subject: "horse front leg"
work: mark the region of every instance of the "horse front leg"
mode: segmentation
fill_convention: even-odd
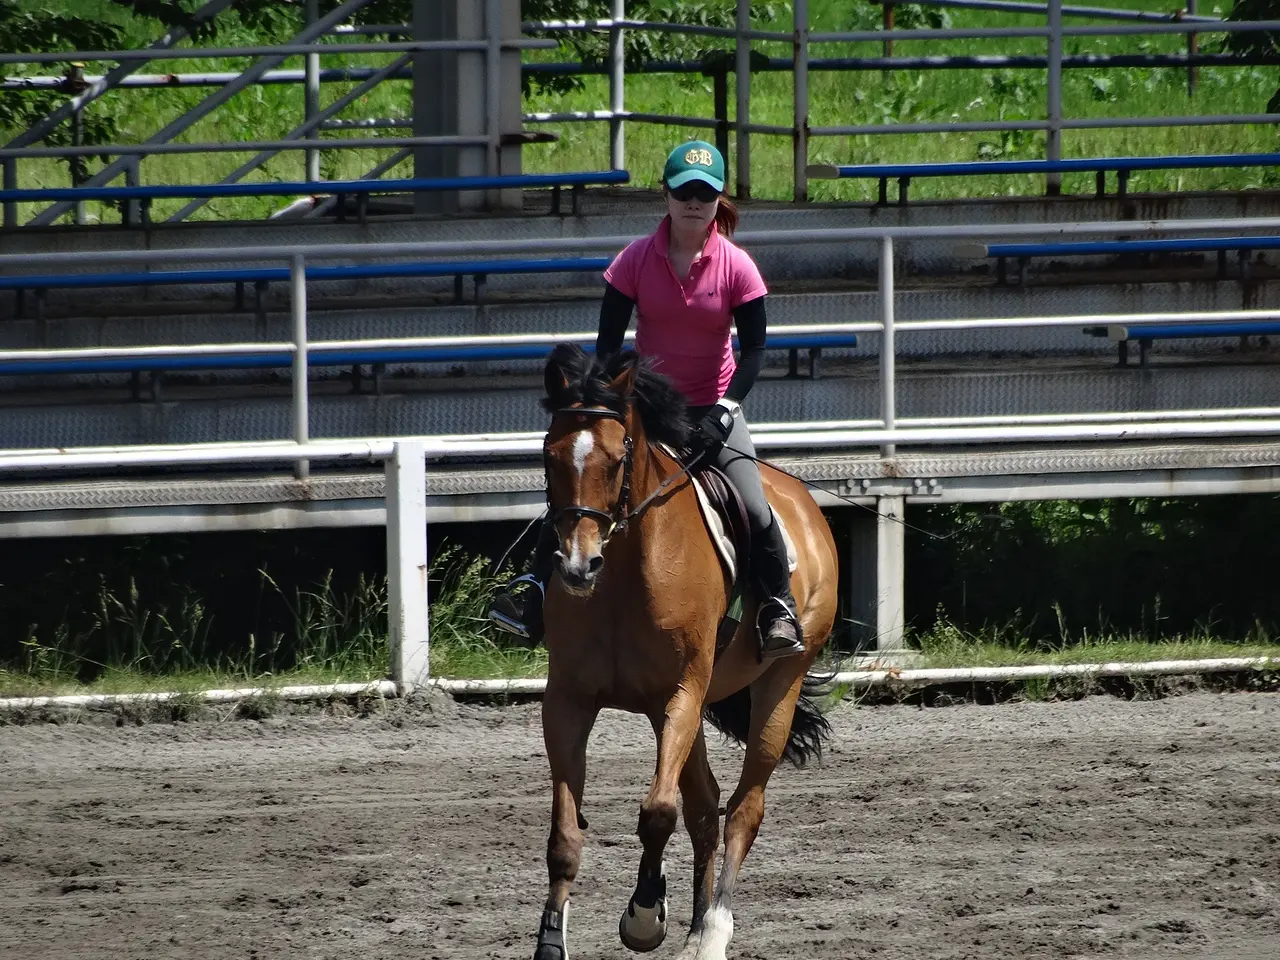
[[[726,807],[724,835],[725,847],[723,862],[712,901],[703,918],[700,938],[692,938],[681,957],[696,960],[726,960],[726,951],[733,934],[733,897],[737,876],[763,821],[765,788],[785,750],[790,736],[796,703],[801,689],[805,665],[782,661],[751,684],[750,728],[740,780]]]
[[[549,890],[538,934],[534,960],[567,960],[567,921],[569,896],[580,865],[586,823],[580,812],[585,779],[587,742],[598,712],[596,708],[578,704],[560,694],[549,684],[543,707],[543,733],[553,784],[552,817],[546,859],[549,877]]]
[[[692,918],[686,946],[697,943],[701,935],[706,913],[711,903],[715,881],[715,859],[720,840],[719,807],[719,788],[708,760],[704,729],[700,723],[694,745],[680,776],[680,789],[683,800],[683,814],[693,851],[693,893]]]
[[[636,887],[619,923],[619,933],[622,943],[634,952],[646,952],[657,948],[665,940],[667,915],[666,881],[663,854],[678,820],[677,793],[679,778],[701,729],[701,712],[706,683],[689,687],[686,679],[661,715],[651,717],[658,743],[656,771],[648,793],[641,807],[638,829],[643,848]]]

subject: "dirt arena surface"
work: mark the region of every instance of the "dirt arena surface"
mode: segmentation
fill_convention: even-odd
[[[0,726],[0,957],[27,960],[201,958],[528,958],[531,954],[545,888],[543,857],[550,801],[537,704],[487,708],[438,699],[413,707],[392,703],[375,717],[304,716],[116,726],[105,721]],[[933,708],[840,706],[831,716],[836,735],[822,766],[775,775],[763,831],[740,880],[731,957],[815,960],[955,958],[1194,958],[1274,960],[1280,951],[1280,694],[1232,692],[1133,703],[1102,695],[1075,702]],[[592,825],[570,920],[570,955],[576,959],[629,957],[615,935],[637,865],[636,814],[654,761],[647,723],[608,712],[593,735],[585,812]],[[673,931],[654,957],[678,953],[688,919],[690,848],[682,827],[669,850]],[[712,760],[726,797],[736,776],[737,749],[712,737]]]

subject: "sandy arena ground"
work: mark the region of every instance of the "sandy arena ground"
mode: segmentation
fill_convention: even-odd
[[[543,857],[549,802],[538,706],[482,707],[437,700],[415,709],[390,703],[379,718],[306,716],[115,727],[101,722],[0,727],[0,957],[26,960],[208,958],[529,958],[545,888]],[[1078,702],[934,708],[841,706],[832,716],[836,737],[822,766],[775,775],[766,822],[739,887],[733,957],[810,959],[1099,958],[1274,960],[1280,952],[1280,695],[1232,692],[1132,703],[1101,695]],[[592,824],[569,929],[574,960],[630,956],[615,937],[637,864],[636,815],[654,761],[647,723],[606,713],[593,736],[585,812]],[[689,843],[681,828],[670,849],[672,934],[655,958],[677,953],[689,914]],[[736,776],[737,750],[713,737],[713,762],[726,797]]]

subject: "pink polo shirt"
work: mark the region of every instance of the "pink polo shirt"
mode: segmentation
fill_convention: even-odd
[[[693,261],[687,280],[682,285],[668,259],[671,218],[665,217],[654,233],[630,243],[605,270],[604,279],[637,304],[636,352],[656,359],[655,369],[667,376],[694,407],[713,404],[723,396],[737,367],[732,348],[732,309],[768,293],[757,266],[748,254],[721,235],[714,224],[702,254]]]

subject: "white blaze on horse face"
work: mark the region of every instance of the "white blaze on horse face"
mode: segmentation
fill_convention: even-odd
[[[582,476],[584,471],[587,458],[594,447],[594,436],[590,430],[581,430],[575,437],[573,449],[573,463],[578,476]]]

